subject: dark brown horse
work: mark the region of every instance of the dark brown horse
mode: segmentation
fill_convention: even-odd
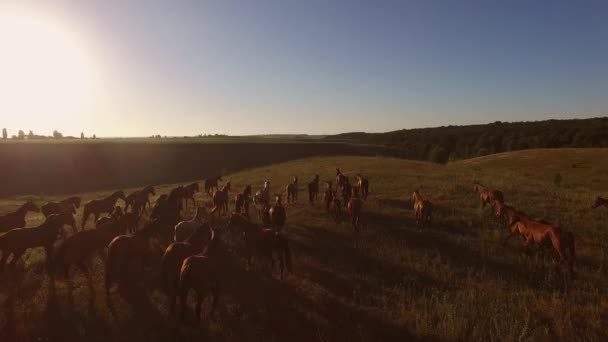
[[[92,213],[94,216],[94,222],[96,222],[101,214],[106,213],[110,213],[114,210],[116,203],[118,199],[126,200],[125,196],[123,191],[117,191],[109,196],[103,199],[96,199],[90,201],[84,205],[84,210],[82,218],[81,230],[84,230],[88,218]]]
[[[324,192],[324,201],[326,210],[329,214],[330,210],[330,206],[333,201],[335,195],[333,190],[332,189],[332,182],[327,180],[326,185],[326,189]]]
[[[534,245],[541,247],[546,242],[550,242],[555,252],[560,260],[560,264],[567,264],[569,272],[573,275],[574,269],[574,263],[576,258],[574,237],[571,232],[565,231],[556,226],[543,221],[532,220],[524,215],[518,214],[513,217],[514,222],[511,226],[511,232],[520,234],[524,237],[525,241],[524,247],[528,248]]]
[[[150,216],[153,219],[160,219],[162,213],[165,212],[168,205],[168,196],[167,194],[163,194],[158,197],[153,207],[152,212]]]
[[[597,196],[592,206],[592,209],[595,209],[601,206],[608,208],[608,199],[603,198],[599,196]]]
[[[337,189],[342,189],[343,185],[347,182],[348,182],[348,176],[344,175],[340,170],[339,168],[336,168],[336,183]]]
[[[430,227],[431,223],[432,211],[433,207],[432,203],[428,200],[424,199],[416,189],[412,195],[412,200],[414,203],[414,207],[416,222],[419,230],[422,231],[426,227]]]
[[[287,198],[287,202],[288,204],[293,203],[295,204],[297,200],[299,190],[298,187],[298,178],[294,175],[292,183],[288,184],[286,187]]]
[[[199,192],[199,184],[196,182],[193,183],[188,185],[184,187],[185,192],[184,195],[186,202],[186,208],[188,204],[188,200],[192,200],[194,206],[196,207],[196,205],[195,194]]]
[[[10,213],[0,216],[0,233],[8,231],[14,228],[21,228],[25,227],[26,223],[25,218],[26,214],[30,211],[38,213],[41,210],[30,200],[28,200],[18,209],[14,212]]]
[[[146,206],[149,206],[150,204],[149,196],[152,195],[153,197],[156,193],[154,187],[150,185],[140,190],[134,192],[128,195],[125,200],[125,212],[127,212],[130,206],[132,209],[132,211],[137,211],[146,210]]]
[[[342,196],[344,203],[348,203],[350,199],[353,192],[353,188],[350,183],[348,178],[346,178],[343,182],[340,188],[341,190]]]
[[[308,185],[309,202],[312,206],[318,196],[319,190],[319,176],[320,175],[316,174],[313,179]]]
[[[56,249],[53,258],[54,269],[55,273],[64,279],[69,278],[69,272],[72,265],[76,265],[90,280],[90,275],[86,263],[94,253],[103,249],[117,236],[125,233],[129,220],[129,213],[124,215],[113,215],[112,219],[96,229],[86,230],[78,232],[70,236],[60,243]],[[122,210],[118,206],[116,210]]]
[[[208,223],[203,223],[186,241],[180,242],[175,242],[169,245],[165,251],[162,259],[161,270],[161,277],[163,281],[164,288],[169,297],[170,303],[170,312],[173,312],[175,307],[181,267],[184,260],[189,256],[197,254],[204,250],[211,238],[211,229]]]
[[[473,187],[474,191],[478,193],[480,198],[482,207],[484,207],[488,204],[492,205],[498,202],[504,202],[504,196],[502,192],[498,190],[493,190],[479,183],[474,183]]]
[[[204,185],[205,191],[210,198],[214,193],[214,192],[218,190],[218,181],[222,181],[222,180],[221,176],[216,176],[218,177],[209,178],[204,181]]]
[[[161,221],[169,226],[173,226],[181,220],[181,211],[183,206],[183,202],[185,191],[184,186],[179,186],[173,189],[172,189],[168,196],[164,197],[162,196],[158,199],[152,214],[152,219],[160,219]]]
[[[220,289],[220,284],[226,279],[225,264],[225,258],[222,254],[222,244],[220,239],[215,231],[211,228],[211,238],[207,247],[201,253],[187,257],[183,262],[180,270],[179,279],[179,298],[181,310],[180,316],[180,320],[183,320],[187,306],[187,301],[188,295],[191,289],[195,290],[197,297],[197,302],[195,308],[195,313],[199,320],[203,319],[201,314],[203,301],[207,293],[211,293],[213,297],[210,310],[207,316],[211,318],[218,304]]]
[[[273,254],[277,253],[279,258],[280,274],[282,280],[283,278],[285,265],[288,271],[292,272],[292,265],[291,254],[288,240],[280,233],[272,229],[263,229],[259,226],[249,221],[245,216],[233,212],[226,227],[239,229],[243,236],[247,255],[247,261],[248,267],[252,267],[252,259],[254,252],[268,260],[268,269],[273,271],[275,262]]]
[[[248,218],[249,216],[249,207],[251,199],[252,189],[251,185],[246,185],[246,186],[242,192],[236,195],[235,202],[235,212],[242,214],[245,214]]]
[[[330,202],[329,203],[328,211],[336,224],[340,224],[342,221],[342,205],[340,200],[339,197],[336,192],[330,192],[331,195],[328,197]]]
[[[369,194],[369,180],[366,178],[362,177],[362,175],[358,173],[356,178],[358,187],[361,189],[361,195],[364,201],[365,200],[366,200]]]
[[[231,183],[227,182],[222,188],[222,189],[215,192],[213,196],[213,204],[214,206],[211,212],[212,214],[218,211],[218,216],[223,215],[222,211],[227,212],[228,210],[228,202],[229,198],[228,194],[231,189]]]
[[[45,217],[47,217],[53,214],[58,214],[65,211],[72,212],[70,213],[75,214],[77,209],[80,207],[81,202],[81,198],[77,196],[73,196],[63,200],[59,202],[49,202],[41,207],[41,211]]]
[[[76,231],[76,223],[72,214],[68,212],[61,212],[63,213],[50,215],[41,226],[30,228],[15,228],[0,236],[0,250],[2,253],[2,257],[0,260],[0,273],[4,268],[5,263],[12,253],[13,257],[9,265],[14,265],[20,258],[23,253],[29,248],[44,247],[47,259],[47,264],[50,265],[52,248],[56,239],[64,225],[70,225]]]
[[[115,283],[123,282],[130,284],[134,282],[131,265],[137,264],[140,270],[143,270],[144,257],[149,247],[149,242],[159,234],[162,224],[158,219],[147,224],[141,229],[137,231],[132,235],[120,235],[114,238],[108,246],[108,250],[105,275],[105,286],[108,299],[111,286]]]
[[[280,232],[284,226],[286,222],[287,215],[286,214],[286,210],[281,201],[281,195],[277,195],[275,203],[271,206],[268,212],[270,219],[270,225],[275,229]]]

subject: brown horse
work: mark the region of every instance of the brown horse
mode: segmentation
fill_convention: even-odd
[[[549,241],[560,260],[560,264],[567,264],[569,272],[572,274],[575,260],[576,258],[574,237],[571,232],[564,231],[560,228],[546,222],[533,220],[521,214],[518,214],[513,217],[514,222],[511,226],[511,232],[520,234],[524,237],[525,241],[524,247],[527,248],[536,245],[541,248],[545,242]]]
[[[342,221],[342,205],[340,200],[339,197],[336,192],[330,192],[331,195],[327,198],[326,197],[326,202],[329,198],[329,204],[328,211],[336,224],[340,224]]]
[[[591,208],[594,209],[595,209],[601,206],[608,208],[608,199],[603,198],[599,196],[597,196]]]
[[[26,223],[25,218],[26,214],[30,211],[38,213],[41,210],[30,200],[28,200],[18,209],[14,212],[10,213],[0,216],[0,233],[8,231],[14,228],[21,228],[25,227]]]
[[[156,201],[151,213],[150,217],[153,219],[160,219],[162,213],[166,211],[168,204],[168,195],[166,194],[161,194]]]
[[[211,212],[212,214],[218,211],[218,216],[223,215],[222,211],[227,212],[228,210],[228,202],[229,198],[228,194],[231,189],[231,183],[227,182],[222,188],[222,189],[215,192],[213,196],[213,204],[214,206]]]
[[[313,205],[315,201],[318,196],[319,190],[319,176],[320,175],[316,174],[313,179],[308,185],[309,201],[310,204]]]
[[[98,220],[99,216],[104,213],[111,213],[114,209],[115,206],[118,199],[126,200],[125,196],[123,191],[117,191],[109,196],[103,199],[96,199],[90,201],[84,205],[84,210],[82,218],[81,230],[84,230],[88,218],[92,213],[94,216],[94,222]]]
[[[205,191],[210,198],[214,193],[214,192],[218,190],[218,181],[222,181],[221,175],[217,177],[209,178],[204,181],[204,185]]]
[[[298,187],[298,178],[294,175],[292,183],[288,184],[286,187],[287,198],[287,202],[288,204],[293,203],[295,204],[297,200],[299,190]]]
[[[172,226],[181,221],[181,215],[180,213],[182,208],[185,191],[183,186],[178,186],[170,191],[170,192],[167,196],[163,195],[160,196],[156,203],[151,216],[152,219],[159,219],[168,226]]]
[[[122,215],[115,215],[112,219],[96,229],[80,231],[70,236],[60,243],[56,249],[53,258],[54,270],[58,275],[64,279],[68,279],[70,269],[72,265],[76,265],[90,280],[90,276],[86,261],[96,252],[104,249],[117,236],[124,233],[130,220],[128,214]]]
[[[423,198],[417,190],[415,190],[412,195],[412,199],[414,203],[414,207],[416,222],[419,230],[421,231],[426,227],[430,227],[431,223],[431,219],[433,206],[431,202]]]
[[[237,194],[235,200],[235,212],[242,214],[245,214],[248,218],[249,216],[249,206],[251,199],[252,189],[251,185],[246,185],[242,193]]]
[[[344,175],[340,170],[339,168],[336,168],[336,185],[338,189],[342,189],[343,185],[347,182],[348,182],[348,176]]]
[[[344,203],[348,203],[350,199],[354,189],[351,185],[348,178],[346,178],[343,182],[341,186],[341,190],[342,196]]]
[[[352,193],[348,202],[347,206],[352,225],[355,233],[359,233],[360,219],[363,206],[363,202],[359,195],[359,190],[356,186],[352,188]]]
[[[156,194],[154,187],[150,185],[140,190],[134,192],[128,195],[125,200],[125,212],[127,212],[130,206],[132,209],[132,211],[137,210],[135,211],[146,210],[146,206],[150,206],[149,197],[150,195],[154,196]]]
[[[161,277],[163,281],[164,288],[169,297],[170,303],[170,312],[174,311],[178,287],[180,271],[183,261],[190,256],[199,253],[204,250],[211,238],[211,229],[208,223],[203,223],[186,241],[180,242],[175,242],[169,245],[165,251],[162,259],[161,270]]]
[[[53,245],[59,233],[64,225],[71,225],[76,231],[76,223],[72,214],[68,212],[61,212],[63,213],[50,215],[41,226],[30,228],[15,228],[0,236],[0,250],[2,253],[2,257],[0,260],[0,273],[4,268],[5,263],[12,253],[13,257],[9,265],[14,265],[20,258],[23,253],[29,248],[44,247],[47,259],[47,264],[50,265],[51,255]]]
[[[186,208],[189,200],[192,200],[194,206],[196,206],[195,194],[199,192],[199,184],[196,182],[193,183],[188,185],[184,187],[185,191],[184,198],[185,196],[186,204]]]
[[[271,229],[263,229],[256,224],[250,222],[245,216],[233,212],[228,223],[227,228],[238,228],[244,237],[248,268],[252,266],[252,261],[253,253],[255,252],[268,260],[268,270],[273,270],[275,262],[273,255],[275,253],[279,255],[280,276],[283,280],[284,266],[286,266],[288,271],[292,272],[292,265],[291,254],[288,240],[282,234]]]
[[[326,210],[329,214],[330,208],[330,206],[334,198],[335,194],[333,190],[332,189],[332,185],[331,181],[327,181],[326,184],[326,189],[324,192],[324,201]]]
[[[480,198],[482,207],[484,207],[488,204],[494,204],[497,202],[504,202],[504,196],[502,192],[498,190],[493,190],[479,183],[474,183],[473,187],[474,191],[478,193]]]
[[[120,235],[114,238],[108,246],[108,251],[106,263],[105,280],[105,285],[107,297],[109,298],[109,293],[112,285],[117,282],[123,282],[132,283],[133,281],[130,271],[130,266],[134,264],[140,265],[140,270],[143,269],[144,257],[148,249],[150,240],[156,237],[161,230],[162,223],[156,220],[149,223],[132,235]]]
[[[365,200],[366,200],[369,194],[369,180],[366,178],[362,177],[362,175],[358,173],[356,177],[358,186],[361,190],[361,195],[364,201]]]
[[[271,206],[268,212],[270,219],[270,225],[278,231],[280,232],[285,224],[287,216],[285,208],[282,204],[281,195],[277,195],[275,203]]]
[[[41,211],[45,217],[47,217],[53,214],[58,214],[65,211],[72,212],[70,213],[75,214],[77,209],[80,207],[81,201],[81,197],[74,196],[63,200],[59,202],[49,202],[41,207]]]
[[[188,294],[192,288],[197,293],[197,302],[195,308],[195,314],[201,321],[202,304],[206,293],[209,292],[213,295],[213,299],[210,310],[207,316],[211,318],[217,306],[219,298],[220,285],[225,279],[224,263],[225,259],[221,254],[222,250],[221,241],[216,232],[211,228],[211,238],[207,247],[204,251],[198,254],[187,257],[182,263],[179,275],[179,300],[181,309],[180,320],[183,320],[187,306]]]

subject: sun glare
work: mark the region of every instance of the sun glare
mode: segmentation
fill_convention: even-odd
[[[51,17],[25,11],[0,9],[0,116],[3,126],[24,129],[36,129],[45,134],[54,128],[70,126],[68,121],[83,113],[94,99],[98,78],[92,61],[79,37],[60,22]]]

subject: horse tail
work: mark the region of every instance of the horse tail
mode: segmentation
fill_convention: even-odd
[[[84,230],[86,222],[91,213],[91,210],[89,204],[87,203],[84,207],[82,219],[81,230]]]
[[[288,271],[291,273],[293,268],[292,267],[292,258],[291,251],[289,246],[289,242],[286,238],[282,237],[281,238],[285,262]]]
[[[50,269],[50,273],[55,275],[55,276],[59,275],[59,278],[63,279],[67,278],[68,265],[65,261],[65,254],[67,249],[67,245],[64,240],[55,250],[52,257],[50,264],[51,265]]]
[[[167,293],[171,292],[170,291],[172,279],[170,279],[170,274],[169,270],[170,266],[169,264],[170,262],[169,260],[171,256],[170,254],[170,250],[168,249],[164,254],[161,263],[161,278],[163,285],[164,288]]]
[[[185,259],[180,269],[179,282],[178,294],[181,305],[181,315],[183,318],[183,314],[185,311],[185,305],[187,300],[187,296],[191,286],[192,279],[191,275],[192,269]]]
[[[109,293],[112,284],[116,275],[117,271],[119,267],[119,261],[117,255],[117,248],[115,244],[110,243],[108,247],[105,275],[105,283],[106,293]]]

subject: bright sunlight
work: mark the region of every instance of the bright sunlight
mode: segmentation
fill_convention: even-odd
[[[77,35],[55,18],[19,9],[0,9],[0,116],[4,124],[9,127],[39,130],[46,132],[50,128],[60,125],[65,127],[68,121],[84,113],[93,102],[98,81],[98,74],[92,59]]]

